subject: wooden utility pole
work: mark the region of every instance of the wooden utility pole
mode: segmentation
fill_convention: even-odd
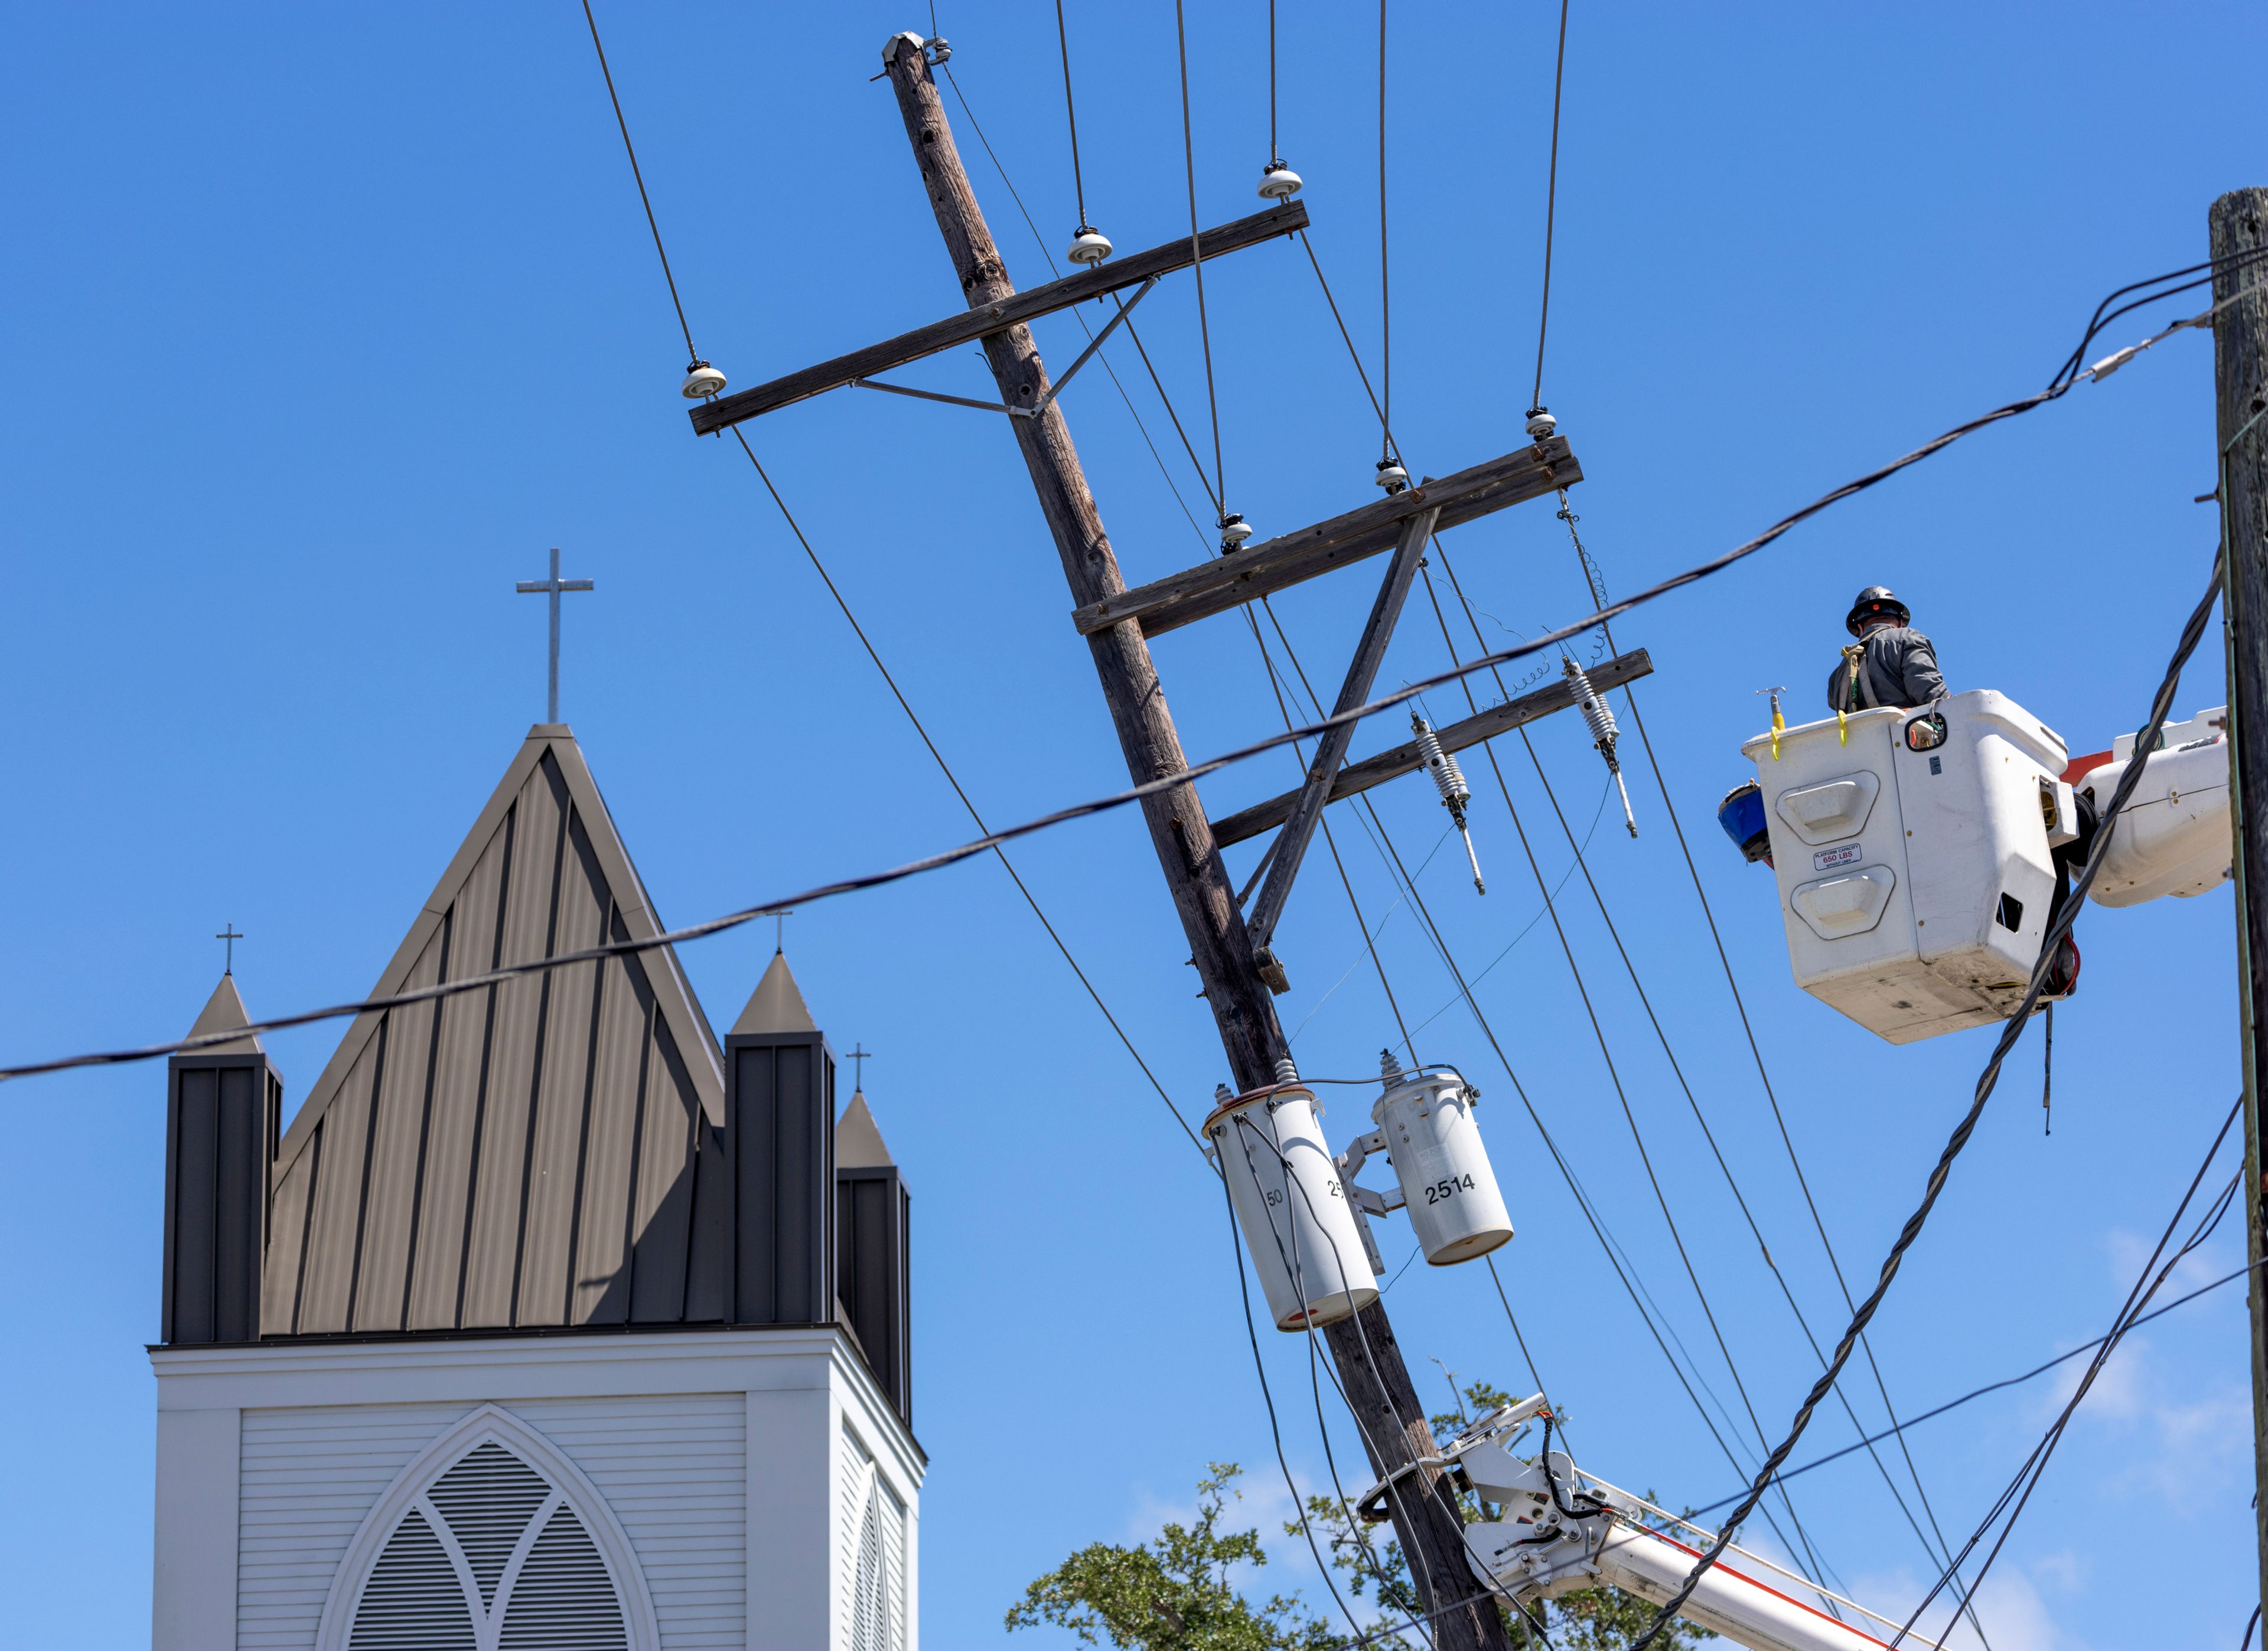
[[[1261,977],[1231,884],[1193,783],[1143,799],[1144,814],[1240,1091],[1268,1084],[1288,1046]],[[901,33],[885,47],[885,62],[934,213],[968,307],[991,307],[1014,292],[961,160],[920,37]],[[1009,417],[1076,604],[1083,608],[1122,594],[1124,584],[1057,400],[1033,417]],[[1375,1469],[1382,1475],[1435,1452],[1425,1418],[1381,1306],[1375,1303],[1323,1332]],[[1131,777],[1142,784],[1187,767],[1139,622],[1128,619],[1094,632],[1086,637]],[[1467,1563],[1452,1489],[1436,1469],[1424,1466],[1401,1481],[1424,1492],[1392,1499],[1398,1537],[1429,1614],[1482,1594]],[[1046,397],[1049,381],[1025,325],[984,334],[981,343],[1006,405],[1032,409]],[[1439,1651],[1499,1651],[1509,1644],[1493,1604],[1485,1599],[1438,1618],[1432,1627]]]
[[[2268,263],[2216,269],[2213,290],[2216,305],[2245,292],[2215,316],[2218,478],[2225,553],[2224,621],[2228,641],[2234,857],[2241,979],[2247,1249],[2256,1471],[2256,1520],[2262,1599],[2268,1599],[2268,1288],[2260,1268],[2268,1249],[2268,1185],[2263,1176],[2260,1078],[2268,1067],[2262,1015],[2268,1007]],[[2268,248],[2268,189],[2255,187],[2224,194],[2209,209],[2210,251],[2215,261]]]

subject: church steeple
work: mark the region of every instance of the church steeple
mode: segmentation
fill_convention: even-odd
[[[736,1247],[734,1322],[746,1324],[832,1323],[836,1314],[833,1244],[835,1182],[833,1109],[836,1060],[792,977],[783,951],[777,951],[725,1041],[726,1136],[733,1164]]]
[[[170,1344],[254,1341],[259,1337],[261,1265],[268,1236],[269,1168],[276,1153],[282,1082],[255,1035],[249,1033],[169,1059],[163,1298],[160,1339]],[[224,974],[189,1031],[192,1038],[247,1028],[249,1020],[232,974]]]
[[[911,1427],[909,1280],[909,1191],[875,1123],[862,1088],[855,1091],[836,1126],[836,1267],[838,1296],[873,1374],[902,1419]]]
[[[733,1034],[765,1035],[814,1032],[818,1030],[784,958],[784,949],[777,951],[732,1030]]]

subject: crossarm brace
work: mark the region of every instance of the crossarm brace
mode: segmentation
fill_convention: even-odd
[[[1271,866],[1248,922],[1255,948],[1268,947],[1356,729],[1351,721],[1330,728],[1322,736],[1289,820],[1277,840]],[[1349,668],[1333,715],[1340,715],[1366,702],[1440,511],[1438,507],[1425,510],[1403,522],[1399,544]]]
[[[1191,237],[1183,235],[1160,246],[1131,253],[1070,276],[1006,296],[994,302],[688,409],[695,434],[708,435],[786,406],[1190,266],[1194,260]],[[1294,201],[1207,231],[1197,237],[1196,252],[1207,260],[1306,228],[1310,221],[1303,203]]]
[[[1118,306],[1116,314],[1038,401],[1028,407],[927,391],[859,378],[849,379],[850,387],[869,389],[1027,418],[1037,418],[1059,396],[1067,385],[1157,283],[1158,276],[1145,281],[1133,297]]]

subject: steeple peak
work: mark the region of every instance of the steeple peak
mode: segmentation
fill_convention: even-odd
[[[250,1020],[231,973],[224,974],[187,1036],[193,1038],[247,1027]],[[198,1047],[186,1053],[196,1055],[252,1053],[265,1053],[257,1036],[247,1033],[245,1037]]]
[[[862,1090],[855,1092],[836,1126],[836,1160],[838,1169],[889,1167],[895,1163],[875,1124]]]
[[[784,951],[777,951],[731,1032],[735,1035],[758,1035],[776,1033],[816,1031],[816,1026],[784,958]]]

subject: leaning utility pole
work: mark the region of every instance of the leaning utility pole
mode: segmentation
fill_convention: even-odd
[[[2214,316],[2218,473],[2225,560],[2224,618],[2228,645],[2234,859],[2241,970],[2246,1228],[2257,1496],[2255,1505],[2262,1598],[2268,1599],[2268,1294],[2260,1268],[2268,1247],[2268,1183],[2263,1177],[2260,1082],[2268,1063],[2262,1015],[2268,1007],[2268,265],[2229,266],[2220,260],[2268,248],[2268,189],[2247,188],[2223,194],[2209,210],[2215,305],[2245,293]]]
[[[1289,1051],[1195,785],[1185,783],[1143,800],[1145,816],[1240,1091],[1275,1082],[1275,1063]],[[1083,608],[1118,596],[1126,589],[1057,401],[1047,401],[1049,383],[1027,326],[985,334],[981,342],[1006,406],[1038,413],[1010,417],[1076,605]],[[998,305],[1014,291],[962,165],[920,37],[895,35],[884,48],[886,64],[932,208],[969,308]],[[1403,1482],[1425,1481],[1424,1496],[1392,1498],[1397,1532],[1427,1613],[1445,1611],[1432,1625],[1439,1651],[1497,1651],[1509,1643],[1497,1613],[1470,1574],[1453,1490],[1436,1467],[1421,1467]],[[1436,1454],[1425,1414],[1380,1303],[1322,1331],[1380,1476]],[[1125,619],[1088,635],[1096,669],[1133,780],[1143,784],[1187,767],[1139,622]],[[1467,1610],[1448,1610],[1471,1596],[1476,1602]]]

